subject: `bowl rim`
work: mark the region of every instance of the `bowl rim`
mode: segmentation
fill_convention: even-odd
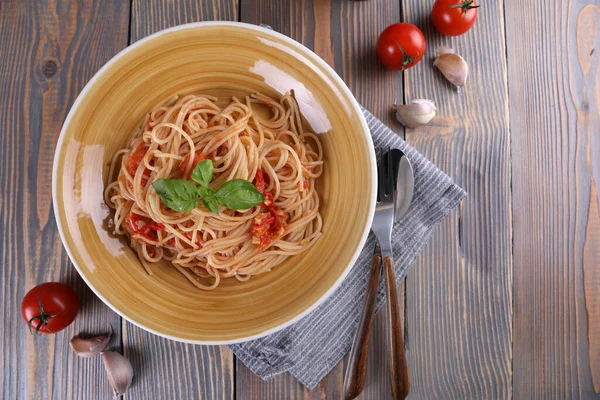
[[[58,164],[67,129],[82,100],[90,89],[103,73],[114,64],[117,60],[135,49],[160,36],[171,32],[207,26],[230,26],[241,27],[274,36],[292,47],[298,48],[313,54],[315,59],[310,61],[326,70],[334,82],[338,84],[344,94],[350,101],[359,118],[362,132],[366,138],[371,164],[371,182],[377,182],[376,156],[374,146],[368,125],[358,102],[346,84],[333,68],[314,52],[299,42],[287,36],[269,28],[242,22],[224,21],[205,21],[183,24],[155,32],[126,47],[117,53],[100,68],[85,85],[73,103],[63,123],[56,146],[53,162],[52,175],[52,189],[53,211],[59,234],[64,248],[71,262],[85,283],[99,299],[116,313],[131,323],[148,332],[174,341],[199,345],[223,345],[241,343],[257,339],[274,333],[294,324],[313,311],[332,295],[348,275],[356,262],[365,244],[370,231],[375,208],[377,188],[374,184],[370,194],[369,214],[358,245],[350,261],[342,273],[333,284],[321,297],[299,314],[285,322],[254,335],[227,340],[192,340],[166,334],[147,327],[139,321],[135,321],[111,304],[88,280],[82,270],[76,262],[67,243],[59,212],[59,206],[57,201],[58,179]]]

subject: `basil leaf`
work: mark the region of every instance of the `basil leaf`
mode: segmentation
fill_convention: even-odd
[[[202,186],[197,189],[198,195],[203,199],[203,203],[205,207],[217,215],[219,212],[219,205],[215,197],[215,191],[210,188],[206,186]]]
[[[213,171],[213,164],[211,160],[204,160],[199,162],[198,162],[191,174],[191,178],[196,182],[204,186],[208,185],[212,179]]]
[[[260,191],[249,181],[242,179],[234,179],[223,184],[215,193],[216,200],[222,205],[230,209],[239,210],[247,209],[257,205],[264,201],[264,197]]]
[[[217,201],[214,196],[210,196],[212,197],[207,197],[203,199],[203,203],[205,207],[211,211],[216,214],[219,214],[219,205]]]
[[[155,181],[152,185],[164,204],[171,209],[175,211],[183,211],[190,212],[198,206],[198,195],[196,185],[188,181],[180,179],[160,179]]]
[[[202,198],[214,198],[215,192],[210,188],[206,186],[201,186],[203,187],[199,187],[197,190],[198,195]]]

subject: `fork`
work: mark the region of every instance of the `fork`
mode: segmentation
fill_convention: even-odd
[[[390,356],[390,367],[393,399],[405,399],[409,393],[410,387],[406,357],[404,352],[403,335],[400,323],[400,311],[393,262],[391,240],[391,234],[394,221],[394,201],[397,194],[393,171],[392,158],[387,148],[378,163],[378,191],[376,209],[373,220],[372,229],[378,241],[374,256],[365,303],[358,330],[351,350],[344,382],[344,399],[353,399],[360,394],[364,386],[370,328],[375,308],[375,303],[380,273],[380,267],[382,259],[386,277],[386,291],[387,295],[386,316],[386,333]]]

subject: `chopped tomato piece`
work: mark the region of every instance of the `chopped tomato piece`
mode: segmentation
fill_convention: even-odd
[[[267,207],[269,212],[261,213],[255,216],[251,230],[253,237],[259,241],[259,250],[261,250],[268,246],[275,238],[281,236],[285,233],[286,219],[285,215],[275,206]]]
[[[144,144],[137,147],[129,156],[127,162],[127,170],[130,175],[134,177],[148,150],[148,146]],[[151,171],[145,167],[143,175],[141,182],[144,187],[146,185],[150,177]]]
[[[164,224],[160,223],[155,223],[153,220],[152,223],[148,224],[144,227],[144,231],[153,230],[164,230],[165,228]]]
[[[267,175],[259,168],[256,173],[255,178],[253,183],[256,188],[264,195],[265,195],[265,190],[266,186],[270,183],[270,179],[268,175]]]
[[[269,192],[265,189],[267,183],[265,180],[265,176],[264,172],[259,168],[256,173],[255,179],[253,184],[263,195],[266,198],[262,204],[266,206],[270,206],[274,204],[273,194]],[[266,177],[268,180],[268,175]]]
[[[156,232],[159,231],[164,230],[165,228],[164,224],[155,222],[155,221],[132,212],[129,212],[125,219],[124,223],[128,230],[131,235],[140,235],[145,237],[150,240],[157,240],[158,237]]]
[[[180,168],[181,176],[185,179],[189,179],[190,174],[199,162],[207,159],[206,154],[202,151],[197,151],[194,153],[194,158],[192,167],[188,172],[187,167],[192,153],[189,153],[181,162],[179,168]]]
[[[142,162],[146,154],[148,149],[148,145],[140,145],[133,151],[130,154],[127,161],[127,170],[129,174],[133,177],[136,173],[137,169]]]
[[[255,237],[261,237],[268,233],[273,225],[274,225],[275,221],[274,217],[269,213],[259,213],[255,218],[253,227],[250,229]]]
[[[299,182],[297,186],[298,186],[298,189],[302,191],[303,190],[307,189],[309,186],[309,184],[307,180],[305,180],[302,186],[300,182]]]
[[[156,256],[156,250],[155,246],[148,246],[147,249],[148,255],[153,258],[154,257]]]
[[[254,185],[264,196],[265,185],[264,176],[262,169],[258,169],[255,176]]]
[[[270,192],[267,192],[263,194],[265,199],[263,203],[262,204],[269,207],[273,206],[274,203],[273,196]]]
[[[150,178],[151,171],[149,169],[145,169],[145,170],[142,177],[141,182],[144,187]]]
[[[275,206],[273,194],[266,190],[265,173],[260,169],[258,169],[255,176],[254,185],[263,195],[265,199],[261,206],[265,208],[267,212],[259,213],[254,219],[251,231],[253,237],[259,241],[259,250],[261,250],[269,245],[276,237],[281,236],[285,233],[285,228],[287,219],[284,213],[280,211],[279,207]]]

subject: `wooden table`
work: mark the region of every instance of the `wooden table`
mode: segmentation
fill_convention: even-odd
[[[54,150],[62,122],[81,88],[106,61],[126,46],[158,30],[188,22],[217,19],[267,24],[313,49],[340,73],[359,101],[454,178],[469,193],[466,201],[442,223],[409,274],[405,285],[409,338],[408,359],[412,382],[411,399],[600,398],[600,0],[485,1],[473,31],[455,39],[440,36],[429,23],[430,0],[93,0],[0,0],[0,253],[1,257],[0,398],[111,398],[101,360],[77,358],[67,345],[73,332],[101,330],[112,324],[117,335],[113,345],[131,358],[137,375],[127,399],[225,399],[340,398],[345,366],[343,361],[311,392],[286,373],[265,383],[236,359],[228,348],[186,345],[156,337],[123,320],[97,299],[78,276],[61,245],[51,208],[51,173]],[[82,300],[82,310],[73,327],[54,336],[35,338],[28,334],[18,312],[21,299],[31,286],[49,280],[63,281],[75,288]],[[373,50],[379,33],[389,24],[403,20],[419,25],[429,40],[425,60],[404,74],[382,68]],[[373,332],[365,398],[381,399],[390,397],[382,315],[378,315]],[[442,45],[454,47],[470,62],[471,75],[463,94],[456,94],[430,65],[435,49]],[[405,130],[393,120],[392,103],[416,98],[434,98],[440,107],[438,117],[430,126]]]

